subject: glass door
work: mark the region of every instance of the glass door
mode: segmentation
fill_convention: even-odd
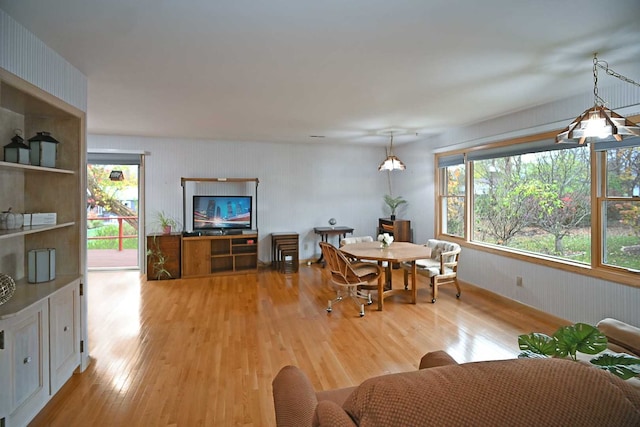
[[[114,163],[112,158],[89,153],[87,168],[87,269],[140,269],[140,249],[139,228],[140,188],[139,184],[140,166],[140,155],[135,155],[136,162],[126,162],[132,164]]]

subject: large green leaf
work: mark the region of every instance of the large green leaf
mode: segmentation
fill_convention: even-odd
[[[529,350],[525,350],[518,354],[517,358],[527,358],[540,359],[544,359],[549,358],[549,356],[542,354]]]
[[[605,353],[593,359],[592,358],[591,363],[605,370],[607,370],[617,376],[625,380],[640,375],[640,359],[626,354],[615,354]]]
[[[526,335],[520,335],[518,338],[519,349],[524,351],[519,357],[531,357],[526,351],[536,354],[550,356],[554,356],[556,353],[556,344],[553,338],[541,333],[533,333]]]
[[[577,351],[587,354],[596,354],[606,349],[607,345],[607,341],[606,336],[599,331],[596,327],[583,323],[577,323],[574,325],[560,327],[553,336],[557,343],[557,355],[563,357],[569,355],[575,360]]]

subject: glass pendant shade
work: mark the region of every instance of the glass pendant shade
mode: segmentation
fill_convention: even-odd
[[[602,140],[612,138],[619,142],[625,137],[632,136],[640,136],[640,127],[626,118],[605,107],[606,103],[598,94],[598,68],[605,70],[607,74],[629,83],[640,86],[640,84],[610,69],[607,62],[598,60],[596,52],[593,59],[594,95],[594,106],[586,110],[579,116],[566,128],[556,136],[556,143],[576,143],[583,144],[586,142],[591,142],[597,139]]]
[[[390,133],[390,146],[387,155],[386,159],[381,163],[378,169],[380,171],[406,170],[406,167],[402,161],[396,157],[393,153],[393,133]]]
[[[405,170],[406,168],[403,162],[394,155],[390,155],[381,163],[378,169],[380,171]]]
[[[578,116],[578,117],[556,137],[556,142],[559,143],[567,142],[584,144],[588,137],[589,141],[596,138],[601,139],[612,137],[617,141],[621,141],[624,136],[640,136],[640,127],[626,118],[603,106],[595,105]]]

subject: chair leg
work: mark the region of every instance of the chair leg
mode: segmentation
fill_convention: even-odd
[[[328,300],[328,305],[326,309],[327,312],[330,313],[332,312],[332,307],[333,303],[336,303],[342,301],[343,298],[339,293],[336,298],[332,300]]]
[[[371,291],[367,290],[365,291],[361,290],[357,290],[357,296],[358,298],[362,298],[367,300],[366,304],[368,305],[372,305]]]
[[[432,301],[430,302],[434,303],[436,302],[438,290],[438,283],[434,276],[431,281],[432,293]]]
[[[361,317],[365,316],[364,305],[359,299],[366,299],[369,306],[372,302],[370,294],[364,295],[360,295],[360,291],[354,288],[348,288],[348,293],[346,296],[355,303],[355,304],[359,309],[359,316]],[[340,294],[339,290],[336,298],[332,300],[328,300],[328,304],[326,310],[329,313],[331,313],[333,304],[341,301],[345,298]]]
[[[403,269],[404,281],[404,289],[407,290],[408,288],[408,278],[409,274],[407,270],[405,269]]]
[[[461,291],[458,281],[457,277],[456,276],[453,280],[456,287],[457,291],[456,297],[460,299]]]

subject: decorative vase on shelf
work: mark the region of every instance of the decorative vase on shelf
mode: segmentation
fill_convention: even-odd
[[[0,305],[1,305],[8,301],[13,295],[15,291],[16,285],[13,279],[9,276],[0,272]]]

